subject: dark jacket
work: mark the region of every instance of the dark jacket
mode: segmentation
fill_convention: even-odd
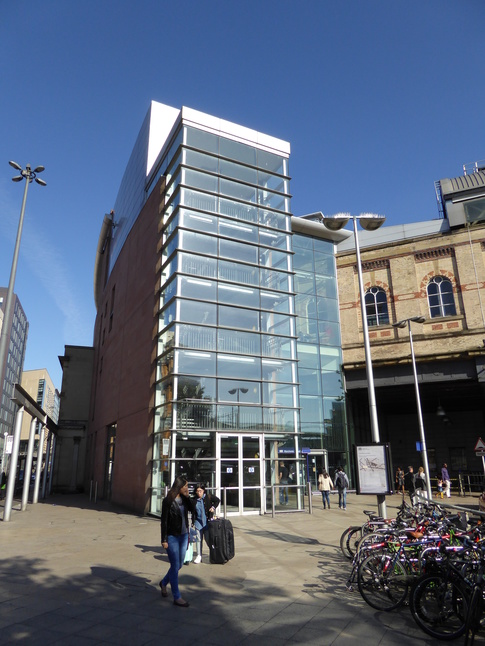
[[[409,472],[409,471],[405,474],[404,479],[405,488],[410,494],[414,494],[416,489],[415,484],[415,473],[413,472]]]
[[[161,520],[161,543],[167,542],[168,538],[168,535],[181,535],[182,531],[182,517],[179,511],[179,505],[174,499],[171,504],[166,498],[162,501]],[[195,507],[191,498],[183,496],[181,496],[184,502],[185,518],[185,525],[188,531],[189,527],[188,512],[190,511],[194,517],[195,511]]]

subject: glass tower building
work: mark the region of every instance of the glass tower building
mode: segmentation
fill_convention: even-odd
[[[341,357],[334,247],[338,234],[328,231],[319,221],[321,213],[295,219],[290,212],[289,143],[187,108],[177,110],[153,103],[129,162],[114,211],[121,214],[111,241],[109,265],[111,271],[144,203],[156,188],[159,193],[159,235],[155,290],[158,296],[153,321],[156,330],[151,471],[150,511],[158,514],[166,486],[170,485],[175,475],[185,475],[190,482],[204,482],[224,500],[228,513],[265,513],[273,503],[301,508],[304,483],[316,483],[317,469],[348,463],[348,445],[341,369]],[[158,109],[163,125],[157,129],[154,124]]]

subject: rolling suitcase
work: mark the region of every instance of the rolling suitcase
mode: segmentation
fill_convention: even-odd
[[[208,540],[210,555],[210,562],[214,564],[223,564],[234,557],[235,550],[234,543],[234,535],[231,521],[220,518],[211,520],[208,522]]]

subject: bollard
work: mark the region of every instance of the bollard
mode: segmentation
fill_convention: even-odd
[[[311,482],[308,482],[307,484],[308,494],[308,498],[309,514],[311,514],[313,513],[312,504],[312,497]]]

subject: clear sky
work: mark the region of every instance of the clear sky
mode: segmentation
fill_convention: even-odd
[[[62,388],[59,360],[65,344],[92,345],[95,314],[93,291],[94,258],[103,215],[113,208],[119,184],[140,127],[152,99],[178,108],[185,105],[291,142],[290,170],[293,214],[375,211],[386,215],[388,225],[438,218],[433,181],[462,174],[462,164],[485,158],[483,107],[485,103],[483,44],[485,0],[173,0],[43,0],[39,2],[0,0],[0,284],[7,287],[24,185],[11,182],[10,160],[47,168],[42,177],[49,186],[30,185],[15,290],[31,323],[24,369],[47,368],[57,388]]]

